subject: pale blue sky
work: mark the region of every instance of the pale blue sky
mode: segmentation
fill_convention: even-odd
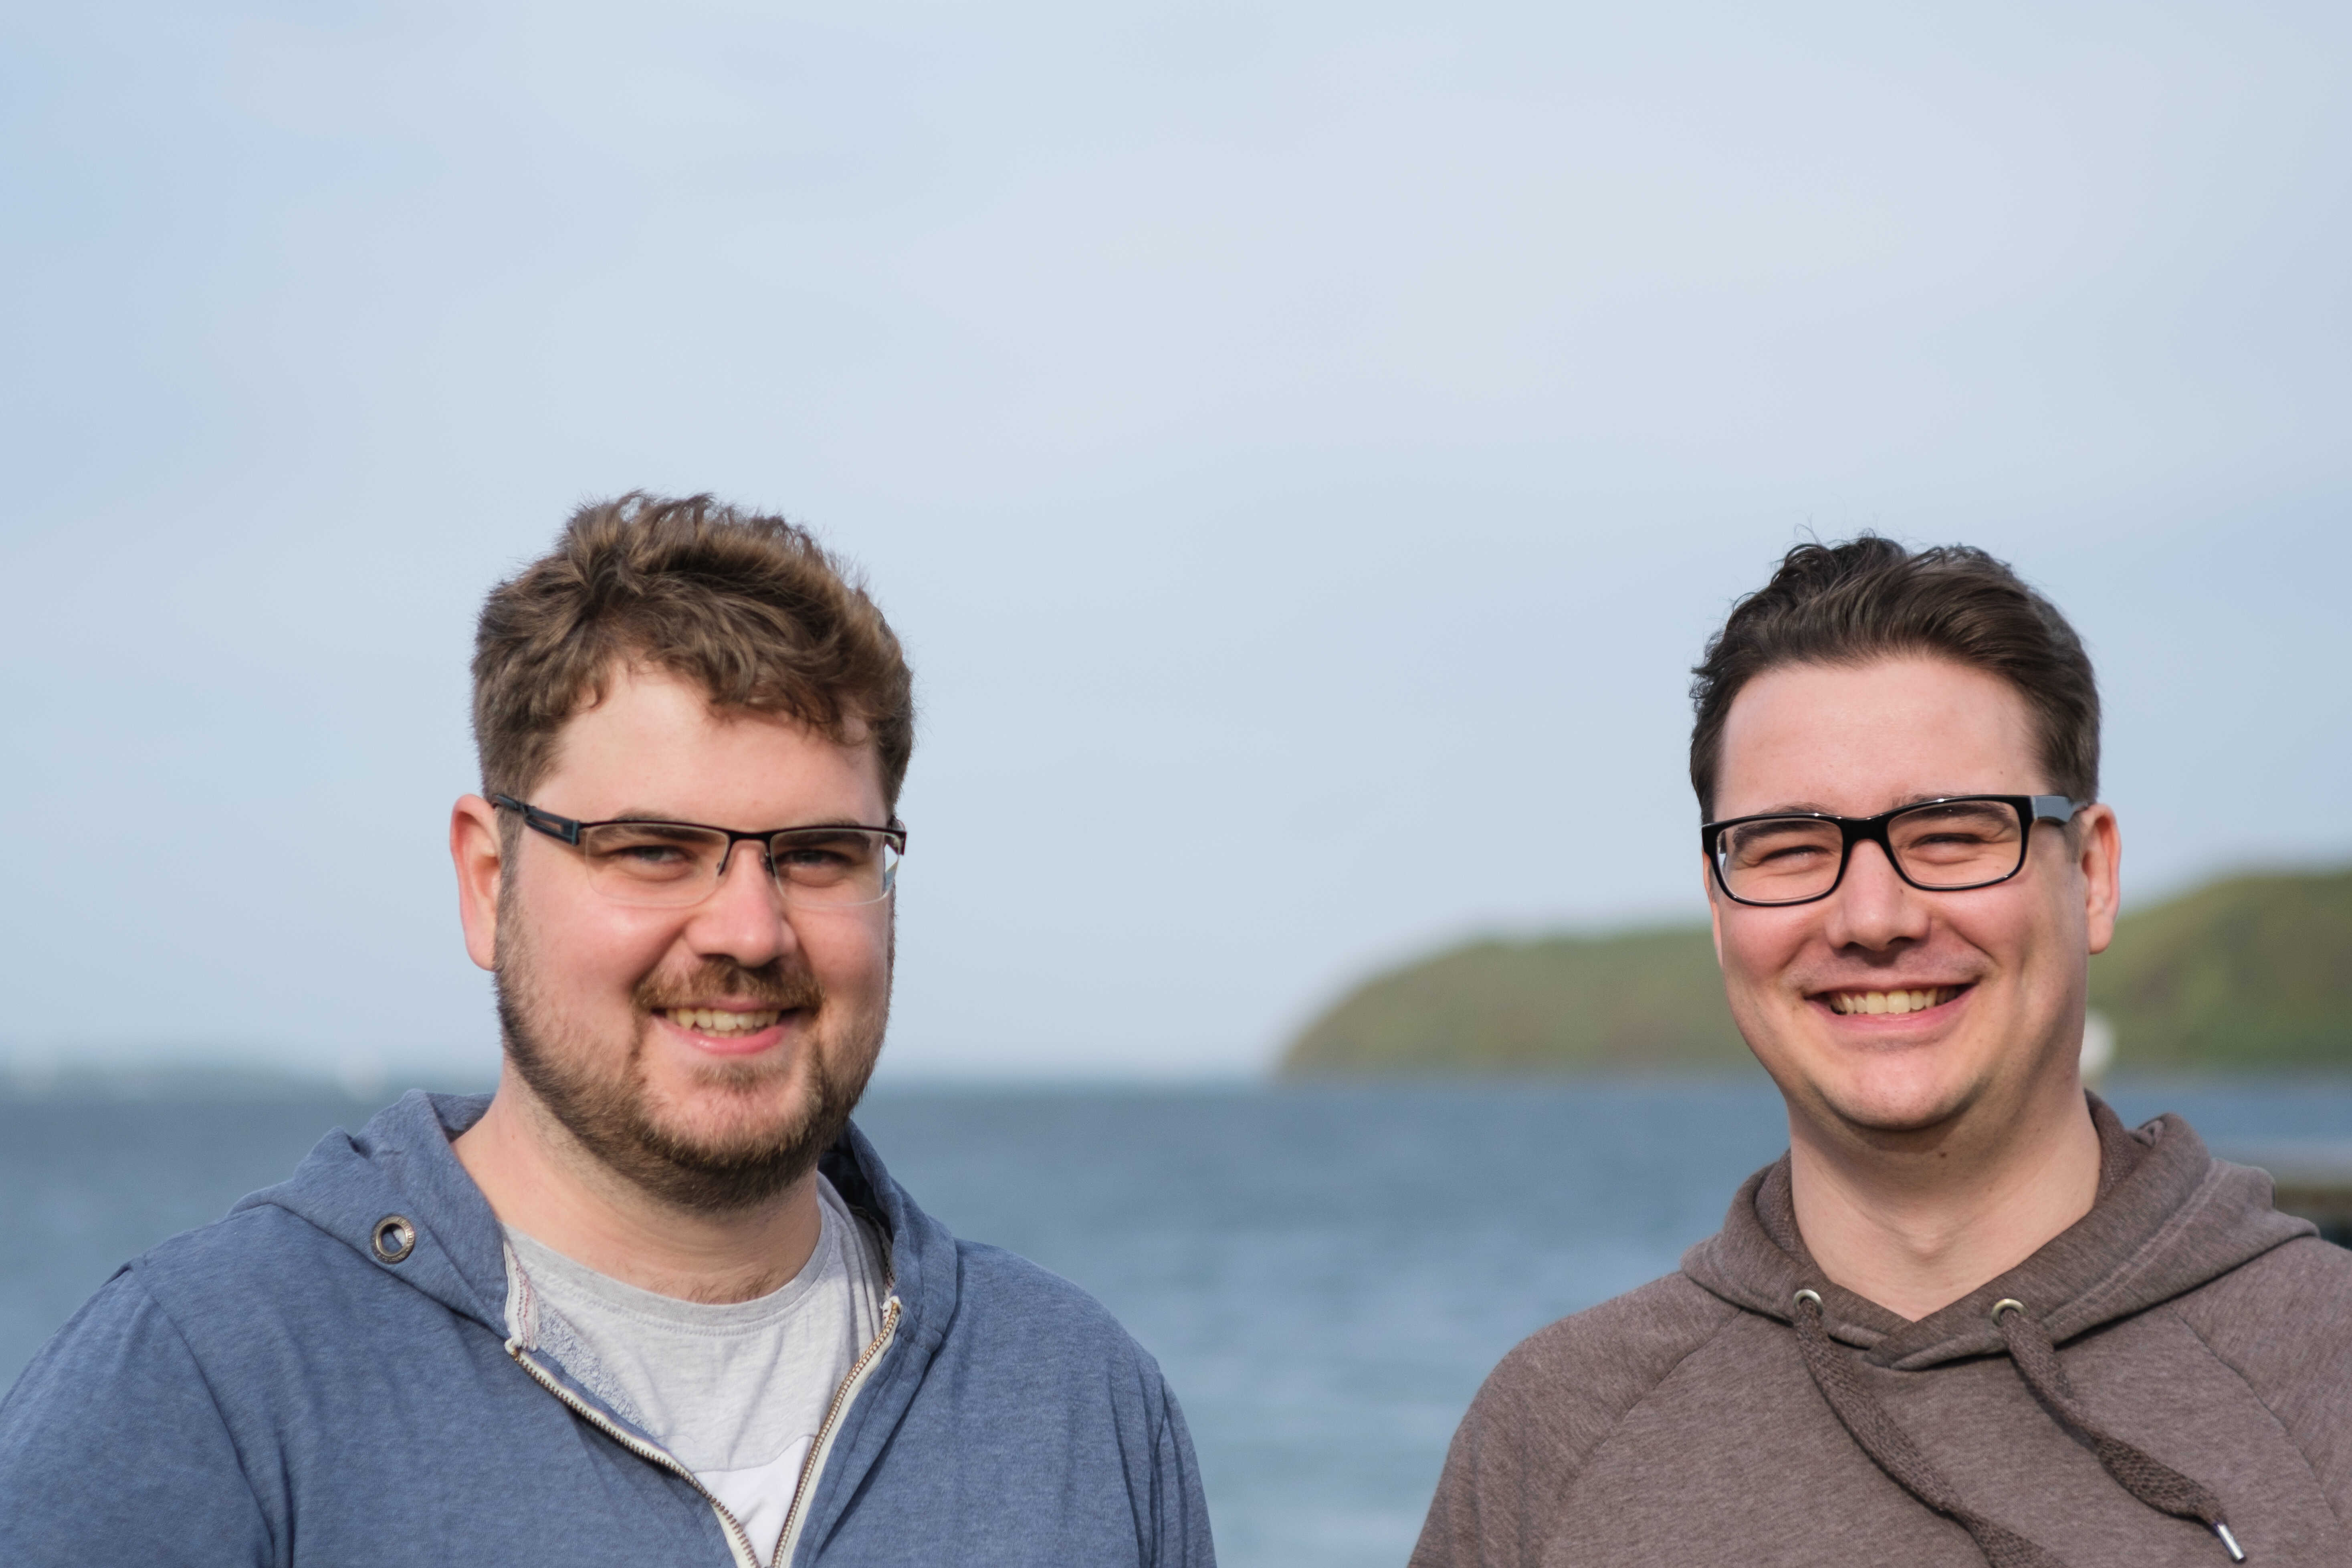
[[[1697,914],[1683,687],[1706,630],[1803,530],[1985,543],[2051,591],[2090,637],[2111,703],[2108,779],[2137,897],[2231,866],[2352,857],[2352,14],[2336,5],[253,5],[15,8],[0,24],[0,442],[11,490],[0,524],[0,801],[17,826],[0,931],[17,1000],[0,1054],[62,1061],[152,1053],[488,1071],[496,1055],[483,982],[460,952],[442,845],[448,801],[471,784],[464,667],[478,600],[590,495],[706,489],[801,518],[864,564],[917,659],[926,722],[913,771],[894,1072],[1234,1073],[1264,1064],[1289,1029],[1365,967],[1464,931]]]

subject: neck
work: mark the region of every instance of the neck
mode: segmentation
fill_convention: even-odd
[[[1832,1281],[1911,1321],[1924,1318],[2018,1265],[2088,1213],[2096,1196],[2101,1154],[2098,1136],[2076,1075],[2070,1071],[2021,1106],[1973,1108],[1938,1127],[1895,1135],[1816,1123],[1791,1105],[1791,1196],[1798,1227],[1811,1254]]]
[[[688,1210],[659,1201],[611,1171],[572,1137],[508,1066],[484,1118],[453,1142],[453,1149],[500,1221],[599,1273],[659,1294],[700,1302],[736,1302],[753,1299],[781,1287],[806,1265],[822,1233],[814,1170],[763,1203],[722,1214]]]

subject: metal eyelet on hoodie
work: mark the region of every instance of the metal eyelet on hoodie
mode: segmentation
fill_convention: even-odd
[[[415,1247],[417,1232],[414,1223],[403,1215],[386,1215],[375,1224],[372,1236],[372,1248],[380,1260],[388,1265],[396,1265],[410,1256]]]
[[[2025,1313],[2025,1308],[2021,1302],[2014,1299],[2004,1298],[1995,1302],[1990,1309],[1990,1315],[1992,1321],[1998,1326],[2004,1311],[2014,1310],[2021,1314]]]

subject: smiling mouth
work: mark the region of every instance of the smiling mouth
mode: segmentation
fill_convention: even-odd
[[[658,1010],[658,1015],[680,1028],[715,1037],[740,1037],[760,1032],[777,1024],[783,1014],[778,1009],[736,1011],[705,1008],[665,1008]]]
[[[1864,1015],[1901,1015],[1927,1010],[1956,999],[1967,987],[1955,985],[1914,989],[1853,991],[1833,991],[1822,994],[1822,999],[1834,1013],[1843,1016]]]

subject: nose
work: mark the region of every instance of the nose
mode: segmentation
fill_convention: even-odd
[[[688,942],[703,957],[728,957],[747,968],[761,966],[791,951],[796,944],[782,895],[760,844],[739,841],[730,854],[710,896],[697,907],[685,932]]]
[[[1835,945],[1877,952],[1927,937],[1929,910],[1924,898],[1900,878],[1884,849],[1873,841],[1855,844],[1842,881],[1828,901],[1823,933]]]

